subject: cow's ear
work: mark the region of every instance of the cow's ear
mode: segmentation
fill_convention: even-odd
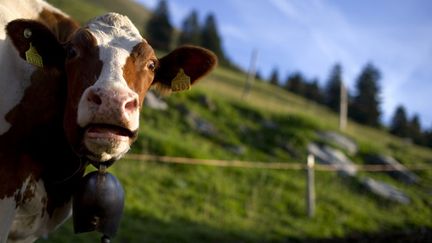
[[[21,58],[22,58],[31,64],[40,67],[49,67],[58,66],[64,64],[65,56],[65,52],[62,45],[55,36],[46,26],[39,22],[32,20],[18,19],[8,23],[6,27],[7,34],[11,39]]]
[[[159,60],[159,65],[156,70],[155,78],[153,84],[163,90],[179,91],[188,90],[198,80],[210,72],[217,64],[217,58],[214,53],[204,48],[193,46],[181,46]]]

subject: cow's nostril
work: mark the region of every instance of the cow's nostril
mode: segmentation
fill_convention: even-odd
[[[99,95],[94,92],[90,91],[87,98],[89,102],[90,100],[90,102],[95,104],[97,105],[101,105],[102,103],[102,101]]]
[[[125,110],[128,111],[134,111],[136,110],[138,106],[138,102],[137,99],[133,99],[131,100],[127,102],[126,102],[125,106]]]

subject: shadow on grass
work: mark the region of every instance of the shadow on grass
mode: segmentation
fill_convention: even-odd
[[[378,233],[370,234],[360,234],[362,233],[353,234],[347,237],[341,238],[314,239],[305,239],[301,242],[322,243],[367,243],[371,242],[376,243],[389,243],[387,242],[396,243],[423,243],[432,242],[432,228],[422,227],[417,228],[402,230],[391,230]]]
[[[178,243],[185,242],[204,242],[208,243],[217,242],[231,243],[254,242],[286,242],[301,243],[312,242],[337,243],[352,242],[357,243],[376,242],[380,243],[389,242],[396,243],[400,242],[409,243],[432,242],[432,228],[414,228],[403,230],[391,230],[378,233],[355,233],[343,238],[292,238],[284,236],[262,236],[258,232],[250,231],[244,231],[237,229],[228,229],[222,225],[219,227],[214,227],[204,224],[193,222],[187,219],[173,218],[164,220],[149,216],[144,216],[141,212],[127,211],[123,219],[117,236],[111,240],[114,243],[138,243],[145,242],[149,243],[156,242],[160,243],[169,242],[174,242]],[[90,243],[99,242],[100,234],[95,232],[74,235],[71,220],[65,225],[47,239],[43,239],[36,241],[39,243],[45,243],[54,242],[58,243],[67,242],[75,242]]]

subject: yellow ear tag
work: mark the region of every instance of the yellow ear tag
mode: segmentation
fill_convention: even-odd
[[[171,83],[171,87],[172,91],[177,92],[191,89],[191,84],[190,77],[185,74],[183,69],[180,69],[179,71]]]
[[[39,67],[43,67],[43,62],[42,58],[39,54],[37,50],[32,46],[32,43],[30,43],[30,48],[25,52],[26,60],[29,63]]]

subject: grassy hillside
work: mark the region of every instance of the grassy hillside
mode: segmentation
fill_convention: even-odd
[[[72,0],[74,1],[66,0],[48,0],[46,1],[61,9],[66,13],[73,17],[81,23],[85,23],[92,18],[107,12],[115,12],[126,15],[132,20],[139,30],[143,31],[144,25],[150,17],[150,11],[143,6],[139,4],[132,0]]]
[[[399,204],[384,200],[366,191],[354,181],[340,177],[334,172],[316,172],[317,211],[313,220],[307,217],[305,211],[305,173],[301,171],[283,171],[260,169],[218,168],[206,166],[170,165],[153,162],[147,163],[124,159],[117,162],[110,170],[122,182],[126,192],[125,214],[118,235],[112,242],[304,242],[325,241],[354,242],[359,239],[374,239],[383,242],[432,242],[432,151],[405,142],[381,130],[373,129],[349,122],[346,134],[359,144],[359,153],[350,157],[355,163],[362,164],[366,154],[381,153],[391,155],[406,165],[427,164],[430,169],[415,172],[421,179],[418,185],[406,185],[383,173],[360,173],[364,175],[381,180],[399,188],[411,198],[411,203],[407,205]],[[144,108],[141,118],[140,136],[131,152],[210,159],[235,159],[255,161],[296,163],[305,161],[307,143],[318,140],[316,131],[337,130],[337,116],[326,108],[263,82],[254,83],[251,93],[241,100],[245,75],[223,68],[219,68],[189,92],[174,94],[165,98],[170,107],[166,112]],[[99,237],[96,233],[74,235],[70,221],[47,239],[37,242],[97,242]],[[77,5],[66,5],[67,9],[76,9],[78,14],[95,16],[96,11],[105,11],[108,5],[95,0],[85,1],[74,1]],[[196,127],[201,121],[211,125],[211,135]],[[55,0],[59,7],[68,1]],[[73,16],[75,10],[64,10]],[[84,12],[84,4],[92,7]]]
[[[334,172],[318,172],[316,176],[317,210],[315,218],[310,219],[305,216],[305,176],[303,171],[283,171],[252,169],[218,168],[203,166],[171,165],[123,160],[116,163],[111,170],[124,185],[127,197],[125,213],[116,242],[299,242],[350,237],[386,237],[384,241],[405,242],[408,236],[421,242],[431,236],[432,224],[432,207],[431,196],[432,170],[418,171],[423,181],[418,185],[407,186],[382,173],[366,173],[371,177],[380,179],[398,187],[413,199],[409,205],[396,204],[379,198],[363,190],[356,182],[341,178]],[[188,93],[174,94],[166,98],[171,108],[167,111],[143,110],[140,137],[131,152],[202,158],[229,159],[242,159],[256,161],[284,161],[288,163],[304,161],[306,143],[316,140],[315,131],[336,129],[336,116],[324,108],[265,83],[256,83],[250,95],[242,101],[241,96],[244,75],[220,67],[208,78],[202,81]],[[360,154],[352,158],[358,163],[363,163],[361,154],[377,151],[393,155],[405,164],[432,163],[432,152],[403,142],[381,131],[350,123],[347,134],[360,143]],[[98,237],[96,233],[73,235],[70,222],[47,239],[38,242],[95,242]],[[185,109],[212,124],[217,131],[217,136],[209,136],[196,130],[185,113]],[[283,146],[286,142],[299,153],[289,153]],[[262,126],[267,121],[272,121],[278,128]],[[211,108],[201,102],[204,96],[212,104]],[[234,147],[242,147],[241,153],[232,149]]]

